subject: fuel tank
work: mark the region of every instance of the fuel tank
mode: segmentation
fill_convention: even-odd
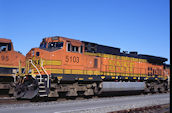
[[[102,85],[101,93],[108,92],[123,91],[131,91],[144,90],[146,86],[145,83],[146,82],[103,82]]]

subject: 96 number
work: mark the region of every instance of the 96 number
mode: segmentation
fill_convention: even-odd
[[[65,61],[68,62],[79,63],[79,57],[73,56],[68,56],[67,54]]]

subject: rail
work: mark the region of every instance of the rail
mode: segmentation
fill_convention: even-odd
[[[138,108],[134,108],[123,110],[108,112],[109,113],[149,113],[147,112],[152,113],[170,113],[170,105],[168,104],[163,104],[161,105],[147,106]]]
[[[49,89],[49,75],[43,66],[43,61],[41,59],[41,67],[46,74],[47,76],[47,86]]]
[[[29,61],[35,68],[39,74],[41,79],[42,79],[41,73],[40,72],[36,66],[34,64],[31,59]]]

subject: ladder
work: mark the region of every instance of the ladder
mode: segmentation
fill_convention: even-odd
[[[37,74],[36,78],[38,81],[38,88],[39,88],[38,92],[40,97],[47,97],[48,95],[49,81],[49,76],[45,69],[44,70],[42,59],[41,62],[41,67],[43,71],[44,71],[46,75],[41,75],[40,71],[39,70],[32,61],[31,59],[30,62],[33,66],[34,66],[38,73],[38,76]]]
[[[37,75],[36,77],[38,81],[39,92],[38,90],[38,92],[40,97],[44,97],[48,96],[47,82],[49,80],[47,78],[49,77],[42,75]]]

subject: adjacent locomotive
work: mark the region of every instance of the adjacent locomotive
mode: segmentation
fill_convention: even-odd
[[[11,86],[13,85],[15,79],[14,79],[16,75],[16,74],[18,71],[19,64],[21,64],[22,68],[24,68],[25,64],[25,56],[20,53],[16,51],[14,51],[13,45],[11,40],[3,38],[0,38],[0,90],[5,90],[10,92],[8,92],[11,96],[13,93],[13,91]],[[22,63],[19,63],[20,62]]]
[[[149,55],[138,54],[135,52],[125,53],[127,52],[120,52],[120,48],[111,47],[89,42],[76,40],[58,36],[52,37],[44,38],[41,43],[39,48],[33,48],[27,53],[26,58],[25,76],[19,76],[16,86],[15,93],[16,98],[24,98],[31,99],[35,97],[44,97],[75,96],[82,95],[86,96],[93,95],[98,95],[103,92],[116,91],[134,91],[155,92],[164,92],[169,89],[168,82],[170,75],[169,70],[169,66],[164,63],[168,59]]]

